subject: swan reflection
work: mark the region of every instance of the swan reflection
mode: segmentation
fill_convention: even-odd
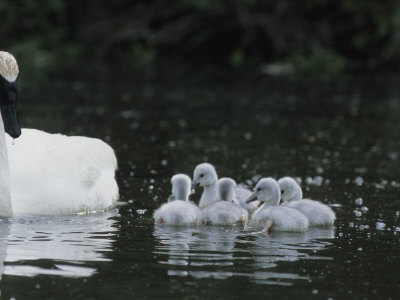
[[[293,233],[277,232],[268,237],[261,234],[256,235],[249,232],[240,232],[237,228],[209,227],[204,226],[197,229],[193,228],[166,228],[155,227],[154,236],[158,242],[155,248],[155,252],[159,258],[159,263],[167,266],[167,272],[169,276],[190,276],[196,278],[211,278],[224,279],[234,276],[240,276],[247,277],[258,283],[286,285],[291,285],[293,280],[302,279],[306,280],[310,278],[294,273],[278,273],[273,271],[280,261],[291,262],[303,259],[312,259],[331,260],[332,258],[319,255],[318,251],[332,245],[331,239],[334,238],[334,228],[322,229],[313,228],[305,233]]]
[[[111,219],[115,214],[111,212],[106,213],[80,216],[25,216],[0,223],[0,271],[2,275],[33,276],[41,274],[52,275],[58,275],[70,277],[88,277],[95,273],[97,269],[85,265],[86,262],[97,261],[109,261],[104,252],[112,251],[112,243],[115,238],[116,226],[114,226],[115,220]]]

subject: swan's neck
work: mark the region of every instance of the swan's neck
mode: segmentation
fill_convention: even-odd
[[[290,199],[289,197],[289,200],[288,198],[286,202],[302,200],[303,199],[303,195],[302,190],[300,186],[296,185],[294,188],[293,194],[292,192]]]
[[[1,114],[0,115],[0,217],[8,217],[12,216],[12,209],[10,193],[9,186],[10,186],[9,171],[8,159],[5,138],[5,133],[3,121]]]
[[[259,211],[268,207],[274,206],[278,206],[280,201],[280,197],[281,195],[280,190],[278,187],[277,189],[272,191],[272,195],[271,195],[270,199],[265,201],[264,205],[263,205],[260,207]]]
[[[220,190],[219,193],[220,200],[231,202],[234,202],[236,197],[235,198],[235,193],[234,189],[231,189],[227,190]]]
[[[189,201],[189,197],[188,199],[189,194],[188,191],[184,190],[180,190],[176,192],[175,199],[180,200]]]
[[[216,202],[217,198],[217,182],[216,182],[204,187],[204,190],[200,200],[199,207],[202,209],[210,205],[215,202]]]

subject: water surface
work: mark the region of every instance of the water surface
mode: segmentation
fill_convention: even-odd
[[[62,74],[49,74],[32,81],[21,78],[20,112],[22,125],[49,131],[91,136],[104,139],[115,149],[119,162],[118,179],[123,206],[103,214],[54,217],[20,216],[0,224],[1,294],[6,299],[62,299],[71,297],[94,299],[125,299],[129,297],[155,299],[236,299],[247,297],[290,299],[397,299],[399,287],[400,225],[399,174],[400,124],[400,91],[397,77],[383,76],[334,79],[314,78],[273,78],[254,75],[227,74],[223,72],[157,73],[140,74],[102,69],[93,71],[73,69]],[[310,229],[305,234],[276,233],[266,236],[233,227],[166,228],[153,226],[152,211],[165,201],[170,193],[170,177],[177,172],[191,175],[195,164],[208,160],[215,165],[220,176],[230,176],[250,188],[262,176],[293,176],[301,180],[305,196],[332,205],[338,216],[334,229]],[[198,191],[193,198],[196,202],[200,195]]]

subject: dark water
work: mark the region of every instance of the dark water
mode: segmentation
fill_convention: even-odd
[[[19,105],[22,125],[53,132],[92,136],[104,139],[114,147],[119,160],[118,179],[122,201],[128,204],[106,213],[95,215],[49,217],[21,216],[0,224],[1,296],[5,299],[65,299],[70,297],[93,299],[237,299],[245,297],[252,299],[274,297],[281,299],[398,299],[400,283],[400,201],[399,196],[400,78],[393,76],[358,76],[338,79],[310,78],[272,78],[255,75],[240,75],[212,72],[134,74],[106,70],[84,71],[77,68],[73,71],[42,76],[33,81],[22,78]],[[305,196],[331,204],[338,215],[334,229],[311,229],[306,234],[274,233],[269,237],[234,228],[208,227],[179,229],[169,228],[153,228],[152,211],[165,201],[170,192],[170,177],[176,173],[192,174],[193,168],[202,161],[209,161],[215,165],[220,176],[230,176],[251,187],[262,176],[280,177],[287,175],[301,179]]]

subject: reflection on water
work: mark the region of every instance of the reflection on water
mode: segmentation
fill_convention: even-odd
[[[332,245],[330,239],[334,239],[334,229],[312,229],[305,233],[273,233],[269,238],[262,234],[255,235],[248,232],[241,232],[233,228],[211,227],[201,227],[197,229],[190,228],[156,227],[154,231],[154,236],[159,242],[154,253],[160,255],[159,263],[168,265],[168,276],[190,276],[197,279],[208,278],[224,279],[234,276],[248,277],[255,282],[265,284],[291,285],[294,280],[302,279],[306,280],[310,277],[292,273],[283,273],[272,270],[281,261],[296,261],[302,259],[332,260],[332,257],[318,256],[318,251]],[[245,264],[239,271],[235,271]]]
[[[87,262],[100,261],[108,261],[109,259],[105,257],[104,252],[111,251],[111,246],[117,229],[113,226],[115,222],[112,218],[115,214],[109,212],[102,214],[79,216],[52,216],[40,217],[26,216],[14,219],[0,224],[0,269],[1,275],[33,276],[41,274],[52,275],[60,275],[70,277],[85,277],[90,276],[96,272],[96,268],[86,266]]]

